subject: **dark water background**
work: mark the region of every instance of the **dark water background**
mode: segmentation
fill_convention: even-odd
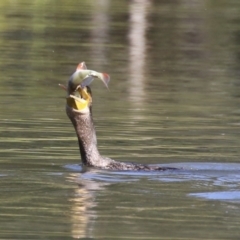
[[[179,0],[163,1],[137,0],[133,1],[117,0],[77,0],[60,1],[50,0],[38,1],[20,0],[16,1],[2,0],[0,4],[0,103],[0,239],[172,239],[186,240],[211,239],[239,239],[240,233],[240,129],[240,2],[236,0]],[[82,172],[75,133],[64,111],[65,94],[56,84],[65,82],[80,61],[85,61],[90,69],[107,72],[111,75],[110,91],[105,90],[100,82],[94,82],[92,86],[94,97],[94,118],[98,136],[99,149],[103,155],[124,161],[178,166],[182,170],[157,173],[113,172],[92,170],[87,172]]]

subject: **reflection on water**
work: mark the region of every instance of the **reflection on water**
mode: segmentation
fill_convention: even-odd
[[[138,1],[132,1],[129,6],[130,10],[129,15],[130,13],[129,27],[130,25],[129,36],[129,79],[128,77],[129,83],[129,94],[130,100],[135,106],[131,108],[139,107],[143,104],[144,98],[145,93],[144,88],[146,73],[146,67],[145,60],[146,62],[147,45],[146,38],[147,18],[147,14],[150,7],[151,2],[146,0],[142,0]]]
[[[1,116],[0,121],[0,239],[68,239],[77,238],[120,239],[239,239],[239,159],[240,153],[239,124],[239,19],[240,5],[238,0],[224,1],[149,1],[145,0],[125,1],[67,1],[63,2],[49,1],[12,1],[2,0],[0,4],[0,48],[1,52],[0,65],[1,74],[0,85]],[[93,110],[100,150],[102,154],[118,160],[154,164],[161,164],[181,168],[177,171],[155,172],[112,172],[96,170],[84,171],[79,165],[80,159],[75,133],[64,112],[65,96],[56,84],[66,82],[77,63],[85,60],[90,69],[107,72],[111,75],[110,92],[100,86],[97,82],[92,85],[94,100]]]
[[[91,37],[92,45],[91,49],[92,53],[92,62],[94,62],[94,59],[101,59],[101,62],[96,62],[96,66],[100,68],[101,66],[102,65],[107,63],[108,62],[107,55],[107,48],[106,48],[108,37],[109,39],[109,27],[110,21],[108,13],[110,4],[109,0],[101,0],[97,1],[93,1],[92,18],[92,24],[93,28],[91,32]]]
[[[76,237],[94,237],[97,231],[108,237],[111,232],[110,227],[117,223],[119,228],[123,227],[128,234],[136,234],[125,226],[131,219],[137,222],[141,227],[146,226],[146,218],[152,221],[162,222],[169,221],[172,214],[174,215],[174,221],[170,225],[181,224],[183,216],[185,224],[189,224],[192,220],[192,216],[191,211],[196,210],[193,204],[196,204],[203,212],[203,207],[205,213],[201,216],[200,212],[193,214],[199,214],[198,229],[203,229],[211,231],[215,221],[206,211],[212,208],[210,204],[199,204],[198,201],[194,201],[194,197],[212,200],[222,201],[221,210],[218,214],[221,218],[221,212],[230,214],[232,208],[239,209],[239,192],[240,164],[205,164],[199,163],[193,164],[185,163],[173,164],[180,168],[176,171],[154,172],[102,171],[103,170],[93,170],[81,174],[77,173],[71,173],[68,180],[78,183],[79,186],[70,200],[72,203],[72,234]],[[82,169],[77,165],[67,165],[66,168],[72,171],[78,171]],[[153,211],[165,216],[162,219],[160,216],[152,214],[141,218],[142,213],[149,213]],[[155,228],[149,224],[153,236],[158,234],[159,228]],[[151,202],[145,202],[138,197],[151,200]],[[99,229],[99,225],[104,225],[106,229]],[[181,188],[177,192],[178,183],[181,183]],[[181,199],[191,204],[182,204]],[[165,198],[172,201],[165,204]],[[114,215],[108,215],[108,212],[114,211]],[[135,224],[136,232],[141,231]],[[208,192],[203,193],[198,190],[207,190]],[[108,205],[104,207],[99,204],[104,205],[106,201]],[[105,225],[101,221],[106,222],[109,226]],[[116,219],[115,217],[119,217],[121,221]],[[217,230],[222,232],[221,227]],[[105,207],[109,210],[105,212]],[[165,236],[162,232],[161,236]],[[153,202],[156,205],[152,206]],[[97,208],[97,211],[92,210]],[[191,191],[198,191],[194,193]],[[184,181],[186,186],[184,187]],[[152,236],[151,234],[146,236]]]
[[[85,181],[83,182],[79,182],[78,184],[78,188],[75,188],[74,192],[72,196],[69,200],[71,207],[71,224],[72,222],[71,229],[72,227],[71,235],[75,238],[93,237],[92,230],[94,226],[92,226],[96,217],[96,213],[92,210],[91,209],[95,206],[93,193],[92,193],[88,190],[94,189],[98,190],[98,185],[95,189],[94,186],[97,185],[93,182],[89,182]],[[67,180],[76,184],[77,182],[76,180],[79,174],[75,173],[74,173],[67,175]]]

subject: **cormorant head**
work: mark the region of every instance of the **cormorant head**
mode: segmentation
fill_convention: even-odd
[[[75,111],[84,113],[87,112],[91,111],[92,97],[91,90],[89,86],[94,79],[96,78],[101,80],[105,85],[107,87],[110,80],[110,78],[108,74],[104,73],[100,73],[92,70],[88,70],[84,61],[78,65],[76,70],[69,79],[66,87],[60,84],[59,85],[67,91],[67,96],[66,100],[67,106],[74,110]]]

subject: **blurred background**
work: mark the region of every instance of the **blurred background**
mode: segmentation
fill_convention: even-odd
[[[239,170],[240,140],[239,136],[240,96],[240,2],[236,0],[113,0],[57,0],[1,0],[0,5],[0,183],[1,190],[0,203],[0,239],[69,239],[73,238],[90,239],[201,239],[233,239],[240,234],[236,224],[240,219],[235,213],[239,210]],[[154,177],[140,175],[131,180],[132,174],[124,176],[105,172],[81,173],[79,151],[74,130],[65,113],[65,93],[57,84],[65,84],[77,65],[83,60],[90,69],[108,73],[111,77],[109,92],[100,81],[92,83],[94,120],[96,127],[100,152],[104,155],[123,161],[154,164],[184,164],[189,169],[204,169],[204,173],[197,176],[191,173],[177,174]],[[193,200],[188,194],[207,192],[214,195],[204,195],[206,200]],[[216,170],[212,175],[205,171]],[[223,201],[226,197],[231,203]]]

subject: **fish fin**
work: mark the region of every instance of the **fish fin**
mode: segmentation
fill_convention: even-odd
[[[58,86],[65,90],[66,91],[67,91],[67,87],[66,86],[62,84],[58,84]]]
[[[86,62],[82,62],[80,63],[79,63],[76,69],[77,70],[86,70],[87,68],[86,64],[84,63]]]
[[[110,80],[110,76],[106,73],[100,73],[100,78],[103,82],[106,87],[108,88],[108,84]]]
[[[90,75],[88,75],[88,76],[84,78],[80,85],[81,87],[82,88],[83,88],[90,85],[91,83],[94,79],[94,77]]]

